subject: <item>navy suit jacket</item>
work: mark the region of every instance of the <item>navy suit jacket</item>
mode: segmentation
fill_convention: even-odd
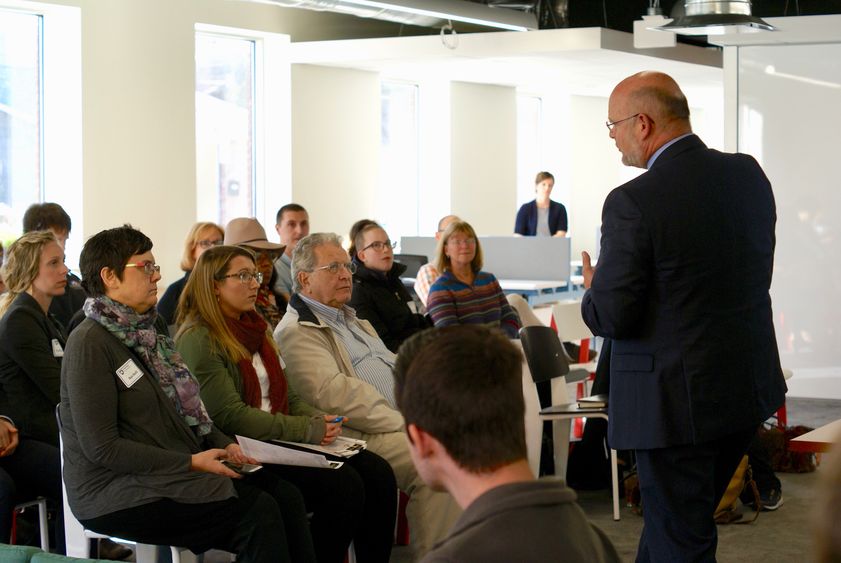
[[[583,318],[594,334],[614,339],[610,368],[609,441],[617,449],[647,449],[707,442],[761,423],[783,403],[786,388],[779,361],[769,291],[774,256],[776,209],[770,183],[756,161],[748,155],[723,153],[709,149],[693,134],[667,148],[647,172],[610,192],[603,207],[601,247],[598,265],[582,304]]]
[[[517,214],[515,222],[515,233],[525,236],[535,236],[537,231],[537,202],[534,200],[522,205]],[[550,200],[549,214],[548,218],[549,230],[553,236],[558,230],[568,231],[568,219],[566,209],[563,204]]]

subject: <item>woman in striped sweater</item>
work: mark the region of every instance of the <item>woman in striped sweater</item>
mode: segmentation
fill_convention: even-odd
[[[442,274],[431,287],[427,303],[427,309],[436,327],[463,324],[479,324],[501,328],[509,338],[517,338],[521,320],[508,303],[496,278],[490,273],[481,271],[482,263],[482,250],[474,229],[467,222],[457,221],[449,225],[439,241],[436,254],[436,267]]]

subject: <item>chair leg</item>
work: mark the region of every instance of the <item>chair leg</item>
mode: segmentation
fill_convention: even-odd
[[[613,517],[614,521],[620,521],[619,502],[618,473],[618,466],[617,453],[615,449],[610,449],[611,467],[612,492],[613,498]]]
[[[47,509],[47,504],[46,499],[40,498],[38,501],[40,534],[41,542],[41,549],[45,552],[50,552],[49,535]]]

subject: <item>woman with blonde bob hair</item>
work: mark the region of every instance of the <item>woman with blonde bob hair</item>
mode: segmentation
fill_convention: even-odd
[[[223,244],[224,236],[224,228],[212,222],[197,222],[190,229],[186,237],[180,265],[181,270],[185,272],[183,277],[170,285],[166,290],[157,305],[158,313],[166,319],[168,325],[175,324],[176,310],[180,296],[193,268],[201,254],[208,249]]]
[[[199,259],[180,299],[178,319],[177,349],[200,382],[200,394],[210,416],[223,432],[266,441],[279,440],[328,445],[339,435],[344,417],[337,414],[326,414],[303,402],[289,385],[283,370],[283,364],[266,320],[254,308],[263,275],[258,269],[254,255],[249,249],[237,246],[222,246],[207,250]],[[388,562],[393,541],[396,485],[390,466],[373,453],[363,451],[350,458],[338,470],[272,465],[266,469],[298,487],[312,516],[310,527],[318,561],[339,563],[344,560],[348,545],[353,541],[359,561]]]
[[[435,265],[441,275],[431,286],[427,303],[427,310],[436,327],[463,324],[480,324],[501,329],[510,338],[517,338],[521,320],[509,304],[496,278],[490,273],[482,271],[483,256],[480,242],[472,226],[463,221],[455,221],[449,225],[438,242]]]

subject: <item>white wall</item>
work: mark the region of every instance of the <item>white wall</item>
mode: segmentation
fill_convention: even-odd
[[[196,24],[209,24],[290,35],[293,40],[336,39],[396,35],[399,25],[336,14],[284,8],[256,3],[222,0],[58,0],[53,3],[81,8],[82,95],[81,109],[81,133],[66,150],[76,150],[82,142],[82,217],[74,216],[74,239],[79,242],[102,229],[128,222],[143,230],[156,244],[154,251],[166,284],[181,276],[178,266],[183,237],[196,218],[196,185],[194,76],[194,36]],[[332,158],[322,158],[321,167],[330,168]],[[48,194],[61,189],[53,184],[47,187]],[[263,220],[275,210],[263,210]],[[274,222],[265,225],[272,236]],[[44,2],[33,1],[28,5],[37,7]],[[62,178],[52,178],[47,181],[60,183]]]
[[[332,231],[345,237],[354,221],[364,218],[379,219],[370,215],[379,181],[380,129],[380,85],[378,73],[308,65],[294,65],[292,72],[292,200],[308,209],[312,231]]]
[[[453,82],[451,90],[451,143],[451,194],[452,212],[469,222],[480,235],[507,235],[512,233],[516,200],[516,149],[516,89],[508,87],[457,82]]]

